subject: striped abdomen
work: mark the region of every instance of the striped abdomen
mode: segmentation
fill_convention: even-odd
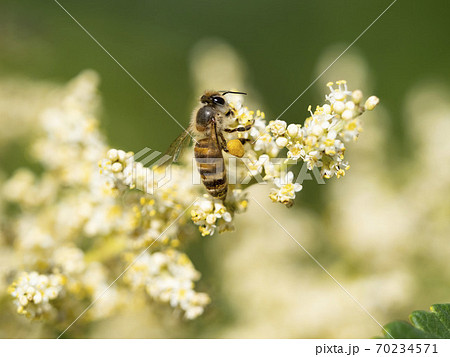
[[[194,148],[194,151],[198,169],[203,183],[208,192],[212,197],[225,200],[227,193],[227,182],[226,173],[222,151],[219,147],[217,141],[212,138],[205,138],[197,141]]]

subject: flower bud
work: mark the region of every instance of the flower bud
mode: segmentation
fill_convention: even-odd
[[[359,104],[363,97],[363,94],[361,90],[355,90],[354,92],[353,90],[351,97],[352,95],[352,100],[355,104]]]
[[[285,147],[287,145],[288,141],[285,137],[278,137],[276,140],[276,145],[281,148]]]
[[[333,111],[337,114],[341,114],[345,109],[345,104],[342,102],[335,102],[333,105]]]
[[[370,111],[374,109],[378,104],[379,102],[379,98],[375,96],[372,96],[368,98],[365,103],[365,109]]]
[[[122,171],[123,167],[121,163],[120,162],[116,162],[112,164],[111,168],[112,172],[117,173]]]
[[[110,149],[107,153],[107,158],[113,162],[117,161],[118,157],[118,151],[115,149]]]
[[[289,136],[293,138],[297,136],[299,129],[297,125],[295,124],[290,124],[287,128],[287,132]]]
[[[355,113],[351,110],[348,109],[344,111],[341,116],[343,120],[349,120],[353,118],[353,113]]]

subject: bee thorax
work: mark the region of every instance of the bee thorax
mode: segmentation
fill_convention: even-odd
[[[196,118],[196,129],[201,132],[205,131],[214,119],[216,112],[213,107],[207,106],[203,106],[197,111]]]

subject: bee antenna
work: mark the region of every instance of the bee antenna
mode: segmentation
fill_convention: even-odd
[[[239,94],[246,95],[248,94],[244,92],[230,91],[219,91],[223,94],[221,95],[232,94]]]

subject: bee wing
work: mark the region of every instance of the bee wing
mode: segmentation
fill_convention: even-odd
[[[186,147],[190,140],[191,136],[189,132],[185,130],[175,139],[164,154],[163,156],[166,160],[159,165],[154,166],[160,167],[164,167],[169,165],[177,161],[182,151]]]

